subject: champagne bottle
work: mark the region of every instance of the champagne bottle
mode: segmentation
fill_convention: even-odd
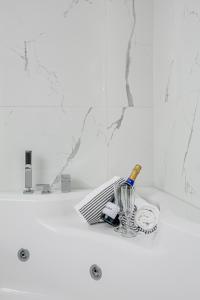
[[[124,185],[127,185],[131,187],[134,187],[135,181],[142,168],[141,165],[137,164],[136,164],[132,171],[130,175],[125,182]]]
[[[117,204],[114,203],[114,196],[111,201],[108,202],[102,212],[101,219],[105,222],[115,227],[116,226],[118,226],[120,222],[119,220],[119,216],[120,208]],[[138,164],[136,164],[130,175],[127,179],[122,185],[125,185],[128,186],[131,190],[134,186],[134,184],[137,177],[140,172],[142,167]]]

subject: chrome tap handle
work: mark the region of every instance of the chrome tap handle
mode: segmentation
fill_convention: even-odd
[[[25,186],[24,193],[33,193],[32,184],[32,151],[28,150],[29,151],[25,151]]]
[[[51,193],[51,188],[50,184],[36,184],[36,191],[40,191],[42,194],[46,194]]]
[[[32,165],[32,151],[28,150],[29,151],[25,151],[25,165]]]

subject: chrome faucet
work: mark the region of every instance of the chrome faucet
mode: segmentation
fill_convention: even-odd
[[[50,184],[36,184],[36,191],[40,191],[42,195],[43,194],[46,194],[51,193],[51,188]]]
[[[32,151],[25,151],[25,184],[24,193],[33,193],[32,184]]]

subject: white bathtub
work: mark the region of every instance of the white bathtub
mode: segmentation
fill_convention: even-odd
[[[140,194],[151,201],[160,203],[162,213],[159,231],[150,237],[146,238],[142,235],[134,239],[126,239],[119,236],[107,225],[102,225],[89,226],[81,222],[73,209],[74,204],[80,200],[88,191],[73,192],[68,194],[34,195],[0,194],[0,300],[47,300],[86,300],[99,299],[112,300],[124,299],[151,300],[200,300],[200,211],[168,195],[151,188],[139,189]],[[92,264],[97,264],[102,270],[102,277],[98,282],[90,277],[89,269]],[[16,255],[21,247],[30,250],[30,259],[26,262],[21,262]]]

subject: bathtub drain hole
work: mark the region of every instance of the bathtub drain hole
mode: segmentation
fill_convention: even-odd
[[[19,260],[23,262],[25,262],[30,258],[30,254],[29,250],[22,248],[18,251],[17,255]]]
[[[92,279],[96,280],[100,280],[102,276],[102,271],[100,267],[97,265],[95,264],[91,266],[90,269],[90,274],[92,278]]]

